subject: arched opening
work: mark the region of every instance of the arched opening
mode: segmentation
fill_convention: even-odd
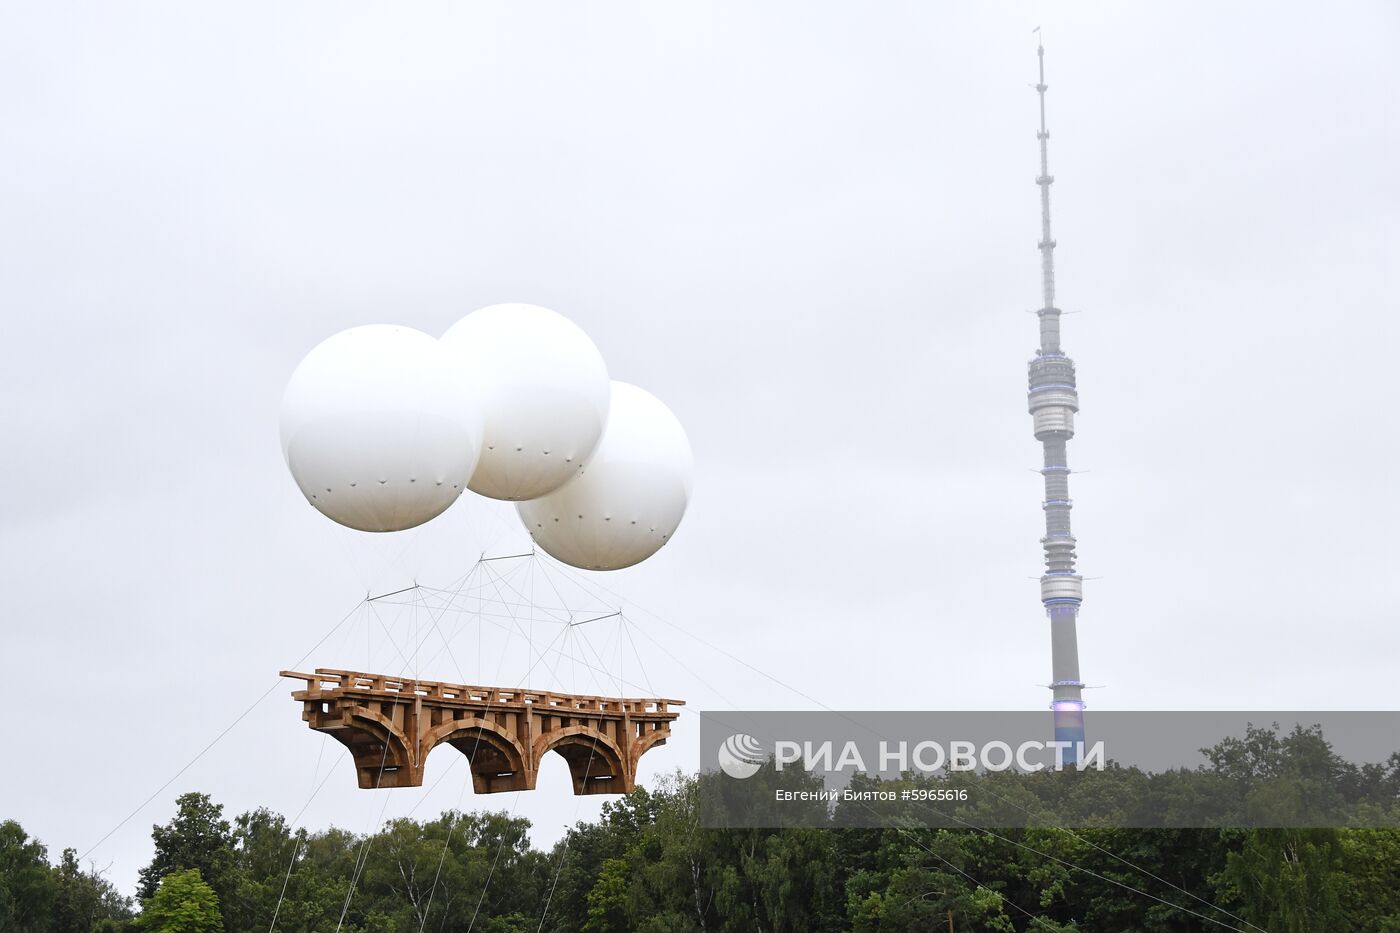
[[[616,794],[629,792],[633,789],[632,776],[616,746],[606,737],[585,726],[574,726],[542,737],[541,758],[545,752],[554,751],[564,758],[568,765],[575,794]]]
[[[365,789],[418,786],[419,780],[404,739],[393,726],[378,715],[363,708],[357,708],[351,716],[353,727],[321,727],[321,729],[341,743],[351,752],[357,772],[358,787]]]
[[[481,794],[534,789],[534,774],[526,762],[523,748],[497,724],[478,720],[470,726],[448,723],[428,735],[424,744],[425,750],[444,743],[451,745],[467,758],[471,771],[474,792]]]

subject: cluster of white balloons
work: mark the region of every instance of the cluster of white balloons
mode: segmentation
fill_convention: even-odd
[[[663,403],[637,386],[610,380],[602,355],[583,329],[552,310],[528,304],[501,304],[480,309],[458,321],[439,340],[415,329],[394,325],[364,325],[334,335],[315,347],[295,369],[282,399],[281,432],[283,451],[292,475],[312,506],[337,523],[363,531],[383,532],[409,529],[439,516],[467,489],[487,497],[516,502],[517,512],[537,544],[556,559],[590,571],[620,569],[647,559],[672,537],[684,514],[692,487],[692,452],[681,423]]]

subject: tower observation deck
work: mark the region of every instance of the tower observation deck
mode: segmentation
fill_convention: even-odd
[[[1033,419],[1033,434],[1043,447],[1045,536],[1041,540],[1046,568],[1040,579],[1040,595],[1051,624],[1052,664],[1052,703],[1056,741],[1079,742],[1084,741],[1084,708],[1077,650],[1077,616],[1082,600],[1082,578],[1076,570],[1076,541],[1072,533],[1067,444],[1074,435],[1074,418],[1079,406],[1074,363],[1063,351],[1061,341],[1061,310],[1055,305],[1054,248],[1050,215],[1050,189],[1055,178],[1049,173],[1045,96],[1044,47],[1038,44],[1039,80],[1035,86],[1039,99],[1040,122],[1039,133],[1040,172],[1036,179],[1041,195],[1041,238],[1038,245],[1041,256],[1043,306],[1038,310],[1040,347],[1029,365],[1028,409]]]

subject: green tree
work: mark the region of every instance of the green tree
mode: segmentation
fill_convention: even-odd
[[[1351,930],[1365,930],[1377,933],[1400,933],[1400,829],[1346,829],[1340,835],[1342,852],[1341,887],[1342,908],[1347,918],[1341,927]]]
[[[37,840],[31,839],[16,821],[0,822],[0,929],[17,933],[45,933],[49,930],[55,896],[55,888],[47,861],[46,848]]]
[[[283,890],[290,864],[300,842],[289,830],[283,817],[263,807],[240,815],[233,821],[231,840],[232,848],[232,864],[227,896],[220,895],[221,911],[229,930],[251,930],[268,928]]]
[[[236,880],[234,873],[234,847],[230,824],[222,818],[223,806],[213,803],[208,794],[187,793],[177,799],[177,814],[168,824],[153,826],[152,833],[155,849],[151,862],[139,872],[138,897],[143,901],[152,898],[162,880],[168,875],[186,869],[197,869],[201,877],[215,892],[221,903],[233,903]]]
[[[144,902],[142,911],[137,921],[137,929],[154,933],[219,933],[223,928],[223,920],[219,910],[218,899],[212,887],[205,883],[197,869],[185,869],[173,873],[161,879],[153,896]]]
[[[609,859],[603,863],[596,882],[587,895],[587,921],[582,928],[587,933],[628,933],[632,928],[628,918],[629,882],[628,875],[629,871],[628,862],[623,859]]]
[[[295,863],[290,848],[287,853],[288,861],[279,867],[275,876],[253,880],[266,887],[271,897],[253,925],[245,929],[266,930],[271,928],[273,912],[277,919],[276,928],[287,933],[315,933],[336,928],[361,842],[359,837],[345,830],[331,828],[316,834],[298,833]]]
[[[214,890],[220,904],[237,904],[238,877],[235,872],[234,839],[230,826],[224,818],[224,807],[210,799],[209,794],[189,793],[175,798],[176,814],[168,824],[151,827],[151,838],[155,843],[155,852],[150,863],[140,871],[140,882],[136,888],[136,897],[144,901],[153,897],[163,877],[184,869],[197,869],[206,884]],[[231,912],[227,919],[230,933],[239,929],[237,912]]]
[[[123,895],[108,881],[96,872],[84,872],[79,865],[75,849],[64,849],[60,863],[54,868],[55,896],[52,933],[88,933],[105,920],[122,921],[132,916],[131,900]]]
[[[1240,906],[1240,914],[1251,922],[1277,933],[1308,933],[1312,931],[1345,929],[1345,922],[1341,907],[1341,880],[1339,870],[1342,855],[1339,831],[1334,829],[1256,829],[1248,831],[1242,851],[1230,853],[1220,880],[1222,893]]]

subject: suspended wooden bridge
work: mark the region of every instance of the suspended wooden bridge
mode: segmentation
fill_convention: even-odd
[[[552,750],[568,761],[575,794],[621,794],[634,790],[638,760],[650,748],[664,744],[683,701],[671,699],[637,699],[566,694],[509,688],[475,686],[401,678],[362,672],[318,668],[314,674],[282,671],[280,676],[306,681],[306,687],[291,694],[303,707],[303,718],[312,729],[330,734],[352,752],[361,789],[422,786],[426,756],[439,745],[449,744],[468,758],[476,794],[535,789],[541,759]]]

